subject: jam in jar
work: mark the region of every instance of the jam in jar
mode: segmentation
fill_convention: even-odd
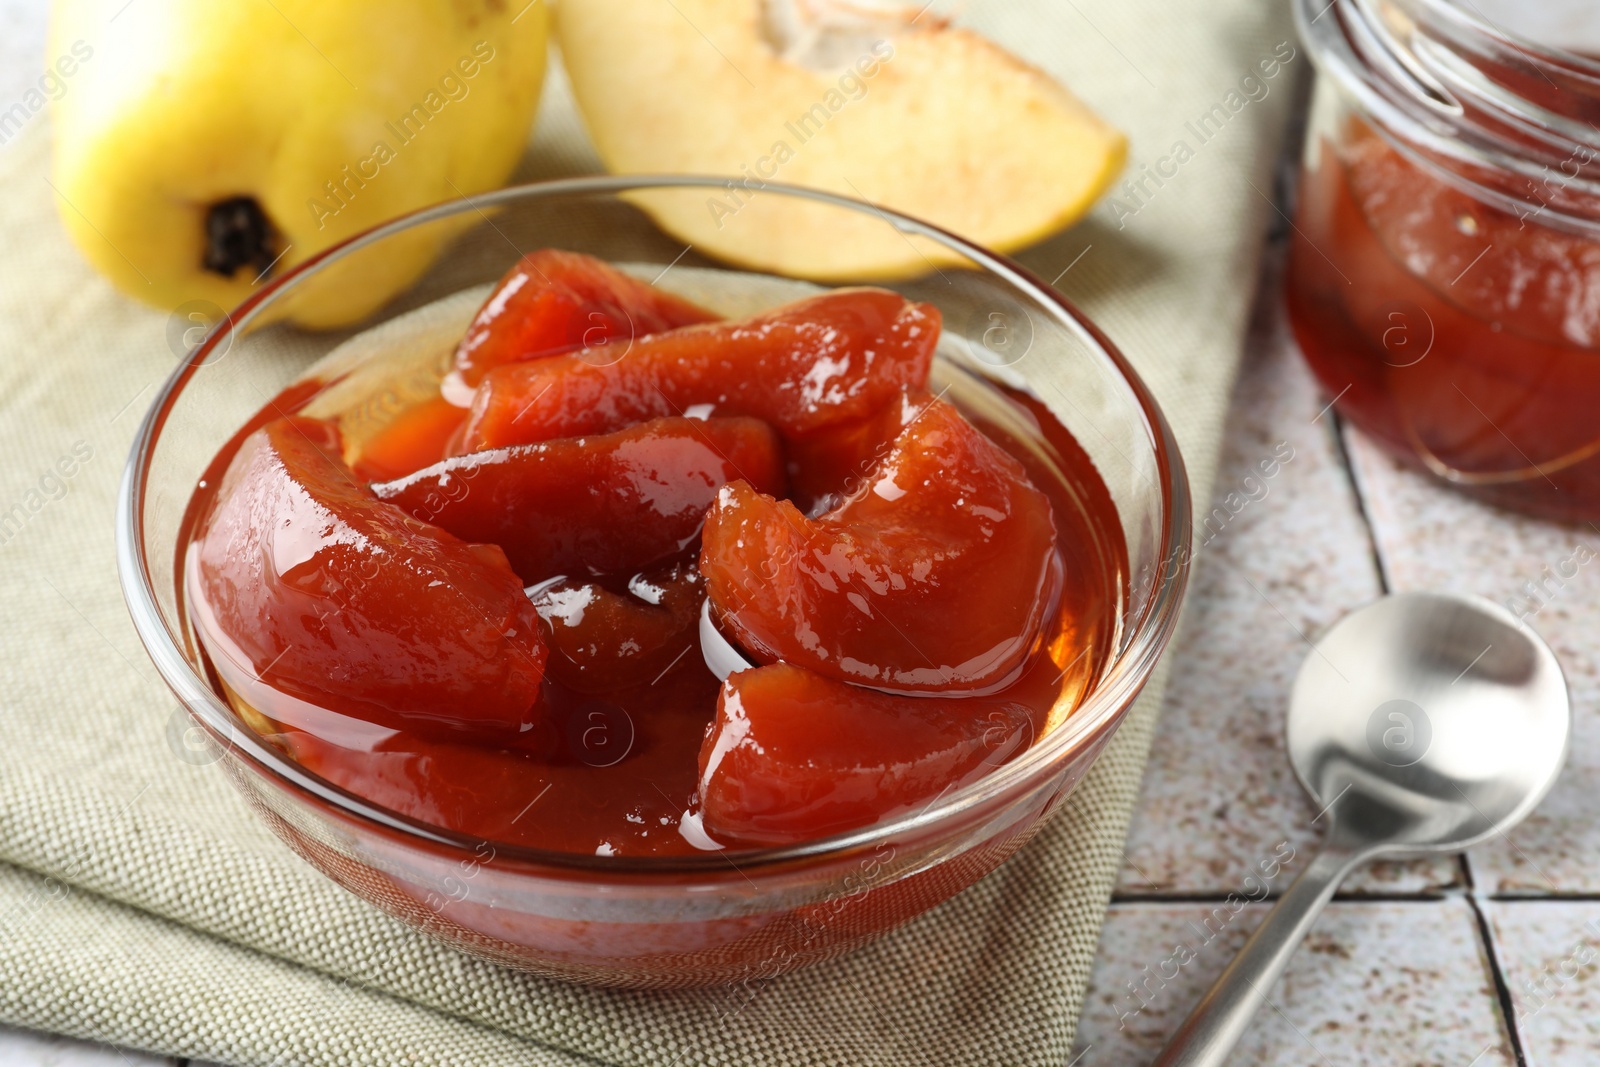
[[[1319,71],[1290,244],[1287,287],[1290,321],[1300,347],[1339,412],[1398,457],[1457,487],[1501,506],[1568,521],[1600,519],[1600,133],[1600,63],[1514,36],[1504,21],[1482,21],[1466,9],[1419,0],[1324,4],[1307,0],[1296,11]]]

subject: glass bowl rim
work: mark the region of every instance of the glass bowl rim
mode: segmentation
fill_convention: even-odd
[[[923,809],[865,827],[784,846],[722,850],[678,856],[606,857],[512,845],[454,831],[405,816],[349,792],[306,769],[244,725],[188,661],[182,642],[162,616],[149,567],[142,520],[150,464],[163,426],[186,385],[215,349],[247,326],[277,294],[349,254],[419,225],[474,211],[489,220],[484,208],[520,200],[686,188],[726,189],[726,177],[675,174],[583,177],[527,183],[446,201],[396,217],[325,249],[266,284],[217,322],[161,386],[139,426],[126,463],[116,505],[116,550],[120,585],[138,635],[166,684],[225,752],[244,755],[260,773],[297,794],[307,794],[345,816],[433,845],[469,852],[488,844],[498,860],[589,875],[726,874],[734,863],[739,872],[872,848],[886,839],[934,827],[1041,779],[1110,729],[1137,696],[1174,631],[1187,581],[1191,538],[1191,500],[1184,464],[1174,435],[1154,397],[1125,356],[1075,305],[1021,265],[934,225],[866,201],[799,186],[765,181],[760,190],[874,215],[903,235],[920,235],[959,254],[1057,315],[1058,321],[1109,364],[1138,407],[1154,452],[1156,480],[1165,514],[1153,586],[1139,619],[1122,621],[1127,640],[1069,719],[1013,760]],[[730,263],[729,268],[752,274],[753,269]]]

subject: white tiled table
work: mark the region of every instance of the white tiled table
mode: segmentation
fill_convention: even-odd
[[[1311,640],[1346,611],[1391,589],[1452,588],[1506,600],[1584,543],[1600,551],[1600,530],[1562,528],[1492,512],[1402,471],[1329,411],[1284,333],[1277,270],[1282,232],[1271,238],[1256,321],[1233,406],[1214,500],[1242,490],[1259,461],[1291,446],[1294,457],[1198,553],[1187,626],[1175,651],[1174,678],[1086,1001],[1073,1067],[1146,1064],[1257,922],[1264,904],[1218,912],[1230,893],[1260,895],[1260,872],[1280,862],[1274,892],[1299,870],[1318,838],[1317,813],[1289,772],[1280,732],[1288,688]],[[1447,1067],[1587,1067],[1600,1062],[1600,824],[1593,798],[1600,794],[1600,567],[1584,568],[1532,621],[1561,655],[1573,688],[1578,723],[1568,767],[1553,794],[1523,828],[1464,857],[1379,865],[1354,878],[1324,916],[1233,1061],[1240,1066],[1426,1064]],[[173,1061],[67,1039],[0,1028],[0,1067],[144,1067]],[[42,54],[42,2],[0,0],[0,100],[18,96]],[[1180,942],[1196,950],[1182,966],[1171,962]]]
[[[1213,503],[1240,489],[1258,461],[1286,441],[1295,457],[1198,555],[1187,627],[1176,648],[1172,684],[1096,963],[1075,1052],[1082,1067],[1147,1064],[1260,918],[1264,904],[1251,904],[1225,924],[1217,910],[1230,893],[1258,894],[1260,863],[1292,852],[1294,859],[1272,884],[1274,893],[1298,872],[1316,844],[1318,810],[1300,791],[1288,766],[1281,728],[1290,684],[1308,647],[1339,615],[1390,590],[1438,589],[1477,593],[1505,603],[1584,545],[1600,549],[1600,529],[1558,526],[1495,512],[1400,468],[1360,433],[1340,424],[1300,360],[1282,319],[1279,234],[1272,238],[1246,363],[1235,396]],[[1600,826],[1593,800],[1600,785],[1600,567],[1584,567],[1531,620],[1564,662],[1574,699],[1575,731],[1567,767],[1551,795],[1522,827],[1463,856],[1376,865],[1352,879],[1324,916],[1232,1062],[1243,1067],[1364,1064],[1588,1067],[1600,1060]],[[1197,951],[1183,967],[1169,962],[1180,943]]]

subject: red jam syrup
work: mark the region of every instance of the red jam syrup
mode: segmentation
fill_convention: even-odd
[[[189,618],[218,688],[252,728],[328,782],[407,817],[494,842],[593,855],[665,855],[790,843],[864,826],[917,807],[1004,764],[1065,718],[1093,684],[1111,650],[1126,585],[1126,556],[1114,507],[1089,458],[1032,397],[971,379],[965,388],[993,394],[969,414],[927,390],[939,312],[881,289],[844,289],[727,323],[587,257],[544,252],[526,258],[501,283],[474,319],[446,391],[477,375],[469,412],[430,397],[352,444],[334,420],[300,415],[315,391],[302,384],[267,406],[213,462],[191,506],[184,589]],[[755,665],[720,682],[703,662],[698,631],[704,602]],[[592,313],[626,327],[626,354],[570,345],[575,322]]]
[[[1558,519],[1600,519],[1600,319],[1600,244],[1548,224],[1534,208],[1522,214],[1491,207],[1420,168],[1364,125],[1354,119],[1340,146],[1324,141],[1302,183],[1288,263],[1288,307],[1297,342],[1339,410],[1400,458],[1493,503]]]

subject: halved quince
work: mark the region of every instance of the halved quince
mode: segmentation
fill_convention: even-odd
[[[574,95],[602,160],[612,172],[722,174],[734,179],[726,191],[651,192],[639,198],[662,226],[702,251],[758,269],[820,279],[898,277],[917,274],[950,257],[928,241],[908,238],[873,216],[761,194],[765,180],[820,188],[908,213],[1002,251],[1023,246],[1077,220],[1111,182],[1125,161],[1126,141],[1047,75],[992,43],[914,6],[890,9],[844,0],[696,0],[643,4],[633,0],[587,0],[559,5],[555,25]]]

